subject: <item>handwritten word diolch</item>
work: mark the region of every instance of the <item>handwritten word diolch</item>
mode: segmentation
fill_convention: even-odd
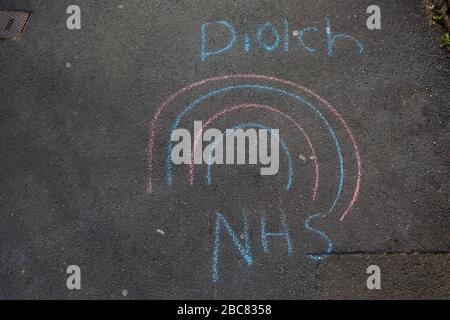
[[[284,19],[281,27],[277,28],[275,24],[267,21],[260,24],[253,35],[248,32],[239,34],[235,27],[231,22],[224,20],[209,21],[202,24],[200,28],[200,58],[203,63],[209,57],[223,54],[238,46],[238,42],[242,41],[241,48],[247,54],[252,52],[252,50],[262,50],[263,52],[270,53],[279,51],[288,53],[292,45],[291,40],[290,26],[288,20]],[[292,32],[292,34],[296,39],[295,43],[303,49],[306,53],[311,54],[317,53],[318,49],[307,44],[307,39],[312,39],[312,37],[323,37],[326,43],[327,53],[328,57],[333,57],[338,42],[343,41],[350,42],[355,45],[357,55],[362,55],[364,48],[361,41],[350,35],[342,33],[337,33],[332,29],[331,18],[325,17],[325,25],[321,27],[317,26],[302,27]],[[211,42],[215,43],[215,36],[220,38],[224,37],[228,41],[219,47],[212,48]]]

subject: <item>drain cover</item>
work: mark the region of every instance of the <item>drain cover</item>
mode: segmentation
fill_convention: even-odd
[[[24,31],[28,21],[32,13],[21,11],[0,11],[0,39],[6,39],[19,38]]]

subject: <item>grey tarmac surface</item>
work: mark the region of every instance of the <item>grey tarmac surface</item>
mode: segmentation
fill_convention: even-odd
[[[422,1],[375,1],[382,9],[382,30],[366,29],[366,9],[374,1],[85,1],[0,1],[0,9],[34,11],[27,30],[21,41],[0,41],[0,157],[0,299],[50,299],[226,299],[423,298],[450,298],[449,147],[450,55],[438,47],[440,30],[430,27]],[[229,114],[216,123],[217,128],[225,129],[246,121],[263,123],[281,131],[294,162],[294,182],[291,190],[285,190],[287,159],[282,153],[279,174],[273,177],[261,177],[256,166],[221,166],[213,169],[213,186],[205,186],[206,165],[197,166],[193,188],[187,183],[187,166],[174,168],[174,184],[167,187],[165,153],[171,123],[184,106],[202,94],[222,86],[247,83],[268,85],[269,81],[225,81],[203,85],[175,100],[161,117],[155,141],[154,191],[147,194],[149,124],[160,104],[171,94],[191,83],[214,76],[250,73],[279,77],[311,88],[336,108],[351,128],[360,150],[363,171],[360,193],[354,206],[342,222],[340,218],[351,200],[356,179],[356,159],[348,134],[323,105],[310,97],[323,111],[341,142],[345,172],[343,190],[335,211],[327,212],[336,192],[339,168],[334,145],[319,118],[291,99],[275,94],[242,90],[210,98],[183,120],[183,127],[191,128],[193,120],[205,120],[225,107],[241,103],[257,103],[277,106],[304,126],[316,148],[321,172],[317,201],[311,199],[314,167],[306,143],[281,115],[246,109]],[[200,61],[200,25],[211,20],[226,20],[234,24],[239,39],[230,51]],[[257,48],[252,35],[250,53],[244,52],[242,38],[245,31],[253,35],[264,21],[271,21],[282,34],[284,18],[289,20],[290,47],[287,53],[280,48],[269,54]],[[247,208],[252,266],[248,266],[224,227],[220,231],[217,282],[212,281],[217,210],[223,214],[243,245],[243,209]],[[280,230],[280,212],[285,211],[293,251],[289,257],[285,238],[268,237],[268,253],[261,246],[261,216],[265,211],[268,231]],[[365,50],[359,55],[353,41],[338,40],[332,57],[327,56],[326,16],[330,19],[333,32],[351,35],[361,42]],[[82,30],[71,31],[66,28],[66,8],[75,3],[82,9]],[[78,264],[82,274],[82,290],[66,289],[66,267]],[[382,271],[382,290],[366,289],[367,266],[377,264]],[[318,31],[305,36],[314,53],[306,52],[292,34],[293,30],[316,26]],[[230,34],[211,27],[207,45],[217,47],[226,44]],[[320,261],[311,260],[310,255],[323,256],[329,244],[323,234],[333,243],[332,253]],[[308,218],[317,212],[325,216],[309,221],[315,232],[304,226]],[[284,90],[298,90],[278,84]]]

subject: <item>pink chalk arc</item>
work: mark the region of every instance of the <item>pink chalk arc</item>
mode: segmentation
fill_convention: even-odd
[[[202,125],[202,129],[195,137],[191,155],[192,159],[191,163],[189,165],[189,182],[192,186],[194,182],[194,153],[201,138],[201,134],[211,123],[219,118],[224,116],[228,113],[237,111],[243,109],[261,109],[270,111],[279,114],[283,116],[291,122],[300,132],[304,137],[311,151],[311,153],[314,159],[315,169],[315,176],[313,188],[312,193],[312,200],[315,201],[317,195],[319,184],[319,167],[318,158],[316,154],[315,150],[309,137],[303,128],[291,117],[287,114],[276,108],[269,106],[265,105],[253,104],[240,104],[225,109],[217,113],[210,118]]]
[[[347,132],[350,138],[354,148],[357,165],[357,177],[352,197],[346,209],[340,218],[342,222],[354,205],[358,197],[361,188],[362,172],[362,161],[356,139],[347,123],[335,108],[323,98],[310,89],[290,81],[281,79],[271,76],[252,74],[230,74],[232,75],[217,76],[195,82],[177,91],[162,102],[151,121],[149,131],[148,154],[148,168],[147,191],[150,194],[153,190],[153,161],[154,155],[153,153],[157,123],[161,114],[170,103],[183,94],[195,88],[211,82],[220,81],[224,81],[232,79],[236,79],[240,80],[245,79],[250,79],[263,80],[282,84],[299,89],[305,92],[318,100],[328,108],[337,118]]]

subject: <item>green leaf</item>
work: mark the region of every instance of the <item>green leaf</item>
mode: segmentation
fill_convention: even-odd
[[[442,37],[441,42],[441,46],[442,48],[446,48],[450,50],[450,34],[448,33],[447,33]]]

